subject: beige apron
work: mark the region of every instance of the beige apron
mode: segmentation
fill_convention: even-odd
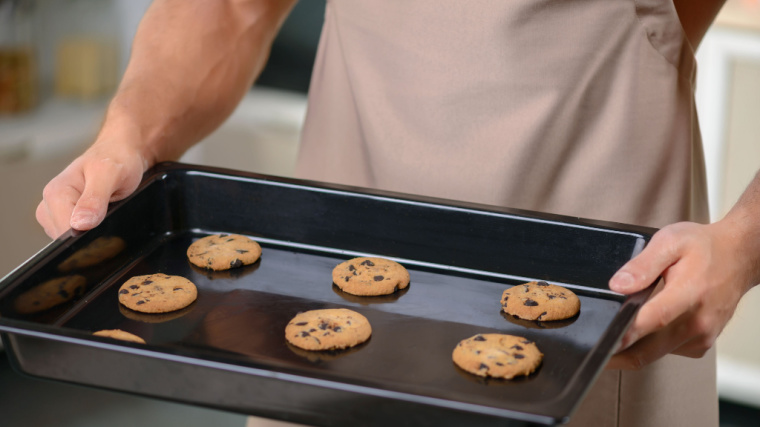
[[[312,85],[297,173],[305,178],[590,218],[660,227],[680,220],[708,221],[702,151],[694,105],[695,61],[670,0],[498,0],[467,1],[409,0],[329,0]],[[706,357],[696,360],[671,355],[638,372],[605,371],[572,419],[572,426],[718,426],[714,350]]]

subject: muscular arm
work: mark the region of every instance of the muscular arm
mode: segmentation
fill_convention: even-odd
[[[726,0],[674,0],[675,7],[677,11],[686,35],[694,49],[698,47],[711,24],[724,4]]]
[[[132,55],[123,79],[107,110],[105,121],[93,145],[47,185],[37,211],[37,219],[50,237],[56,237],[70,228],[86,230],[96,226],[103,220],[109,202],[122,199],[135,190],[144,171],[157,162],[176,159],[186,150],[220,125],[236,106],[266,62],[271,44],[285,17],[295,4],[294,0],[155,0],[141,23],[134,41]]]
[[[161,0],[154,3],[146,14],[137,32],[129,65],[108,111],[102,134],[125,129],[140,136],[135,141],[150,163],[177,158],[188,148],[212,131],[230,114],[262,69],[268,56],[271,44],[283,20],[294,4],[294,0],[211,1],[183,0]]]

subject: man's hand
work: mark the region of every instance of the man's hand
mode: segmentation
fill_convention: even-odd
[[[191,146],[201,140],[220,125],[235,108],[265,64],[273,40],[296,0],[209,1],[199,0],[154,0],[139,27],[133,45],[129,65],[114,97],[109,106],[101,131],[94,145],[46,186],[37,213],[37,219],[50,237],[56,238],[70,228],[86,230],[97,226],[105,216],[108,203],[122,199],[134,191],[147,168],[161,161],[178,159]]]
[[[36,218],[50,238],[56,238],[70,228],[77,230],[89,230],[100,224],[105,216],[108,203],[123,199],[135,190],[148,166],[148,162],[137,152],[131,149],[126,144],[114,145],[110,149],[96,143],[47,184],[43,192],[43,199],[36,210]]]
[[[729,219],[712,224],[679,223],[665,227],[655,234],[647,247],[636,257],[621,268],[610,280],[610,289],[627,295],[642,290],[661,276],[662,281],[649,301],[644,304],[622,340],[621,349],[610,361],[608,369],[639,369],[670,353],[696,358],[703,356],[713,345],[716,339],[733,314],[740,299],[757,281],[756,253],[746,253],[749,246],[741,227]]]

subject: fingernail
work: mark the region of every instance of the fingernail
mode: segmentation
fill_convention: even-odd
[[[72,215],[70,223],[71,227],[77,230],[87,229],[93,227],[96,220],[96,216],[92,212],[84,211],[79,211]]]
[[[627,290],[632,288],[634,284],[634,277],[629,273],[625,271],[618,271],[611,279],[609,285],[612,290],[617,291],[623,292]]]

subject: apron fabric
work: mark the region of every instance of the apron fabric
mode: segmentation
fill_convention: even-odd
[[[658,227],[684,220],[708,222],[704,163],[694,101],[695,60],[671,0],[495,0],[451,1],[429,0],[329,0],[312,82],[296,173],[302,178],[587,218]],[[606,426],[718,426],[714,350],[699,360],[670,355],[638,372],[605,371],[574,414],[569,425]]]

